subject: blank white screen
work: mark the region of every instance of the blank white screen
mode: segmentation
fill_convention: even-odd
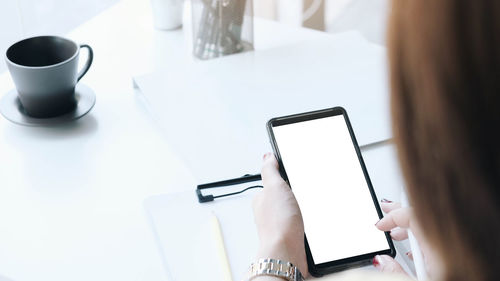
[[[327,262],[388,249],[389,247],[384,233],[376,229],[374,225],[379,219],[366,181],[345,121],[343,115],[323,118],[273,127],[274,136],[292,189],[297,200],[303,216],[305,231],[313,258],[316,264]]]

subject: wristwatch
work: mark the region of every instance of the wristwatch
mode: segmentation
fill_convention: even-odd
[[[288,281],[305,281],[299,269],[295,266],[289,262],[279,260],[277,259],[267,258],[265,259],[259,259],[256,263],[252,263],[250,267],[249,271],[245,280],[249,281],[259,276],[273,276],[281,278]]]

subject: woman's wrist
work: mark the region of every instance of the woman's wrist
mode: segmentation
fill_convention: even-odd
[[[281,239],[279,239],[272,241],[267,241],[261,244],[259,248],[257,259],[264,258],[269,258],[278,259],[283,261],[287,261],[293,264],[296,264],[295,258],[291,256],[287,246],[286,245],[285,241]]]

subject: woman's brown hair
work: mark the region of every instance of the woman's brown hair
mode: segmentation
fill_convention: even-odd
[[[388,35],[391,78],[393,126],[395,140],[411,203],[426,238],[445,263],[445,280],[500,280],[500,20],[500,0],[393,0]]]

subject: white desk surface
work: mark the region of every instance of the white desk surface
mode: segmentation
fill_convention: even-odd
[[[386,62],[385,50],[369,42],[356,32],[346,32],[339,34],[324,34],[316,39],[282,47],[239,54],[205,62],[188,64],[185,69],[157,71],[134,79],[149,105],[150,110],[164,128],[166,139],[179,154],[197,179],[202,182],[214,181],[220,178],[229,178],[248,173],[254,173],[260,169],[262,154],[270,149],[265,124],[270,118],[342,105],[347,111],[358,142],[362,146],[390,139],[392,135],[390,122],[388,93],[385,70]]]
[[[134,75],[149,72],[166,64],[182,64],[193,60],[189,51],[189,38],[183,31],[161,32],[153,30],[149,0],[124,0],[76,29],[67,36],[79,42],[90,44],[95,50],[94,64],[82,82],[91,87],[97,94],[97,104],[89,115],[75,123],[49,128],[33,128],[17,126],[0,117],[0,279],[20,281],[45,280],[165,280],[161,259],[142,206],[143,199],[154,194],[179,191],[196,184],[192,175],[170,147],[147,111],[139,95],[134,94],[131,79]],[[305,29],[297,29],[262,20],[255,20],[256,49],[264,49],[314,38],[317,32]],[[7,72],[0,75],[0,95],[14,87]]]

